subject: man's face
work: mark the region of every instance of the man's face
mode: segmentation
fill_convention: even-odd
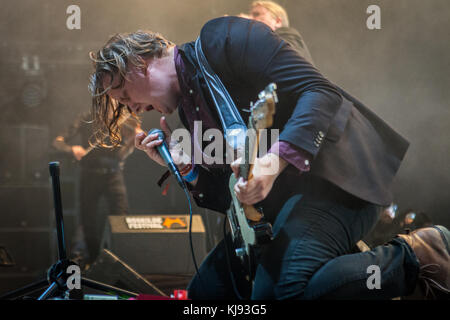
[[[282,26],[281,21],[281,19],[274,16],[269,10],[264,7],[260,6],[255,6],[251,8],[250,13],[250,17],[255,20],[262,22],[269,26],[272,30],[276,30]]]
[[[138,113],[155,109],[161,113],[166,114],[170,114],[176,109],[179,96],[179,88],[175,69],[170,68],[170,57],[155,58],[150,60],[144,68],[139,68],[133,65],[127,67],[126,78],[122,87],[109,90],[107,94],[113,99],[117,100],[121,103],[127,105],[133,112]],[[103,86],[109,86],[110,77],[106,75]],[[120,82],[117,76],[112,85],[113,89]]]

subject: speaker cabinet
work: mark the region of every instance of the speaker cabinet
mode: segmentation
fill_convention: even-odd
[[[102,248],[109,250],[142,274],[193,274],[195,269],[192,258],[189,237],[189,215],[142,215],[138,216],[109,216],[105,228],[102,244]],[[192,242],[196,260],[199,266],[207,254],[205,230],[201,215],[193,215],[192,236]]]
[[[51,231],[46,230],[38,231],[22,231],[12,230],[10,231],[0,230],[0,245],[6,248],[14,261],[15,265],[11,267],[4,268],[0,268],[0,274],[44,274],[51,265],[56,261],[56,257],[53,257],[55,243],[52,243],[51,238]]]
[[[22,125],[18,126],[0,126],[0,146],[2,149],[2,155],[0,158],[0,184],[38,184],[47,183],[49,175],[47,166],[49,153],[49,135],[48,128],[43,126],[37,126]]]
[[[9,186],[0,186],[0,205],[1,223],[0,228],[49,228],[51,220],[55,220],[51,216],[52,211],[51,204],[51,192],[49,187],[36,185],[20,186],[11,185]]]

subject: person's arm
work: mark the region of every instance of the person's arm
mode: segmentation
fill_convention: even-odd
[[[226,166],[222,168],[210,168],[206,169],[197,164],[193,166],[191,170],[196,170],[196,176],[194,180],[186,183],[187,186],[196,203],[200,207],[210,209],[225,214],[230,204],[231,199],[228,186],[230,177],[232,173],[230,167]],[[180,120],[184,127],[188,128],[188,123],[185,115],[182,109],[180,107],[178,110]],[[190,162],[191,157],[189,154],[187,161],[182,161],[184,165],[178,166],[183,175],[183,172],[187,162]]]
[[[187,186],[193,197],[196,203],[200,207],[205,208],[225,214],[229,208],[231,201],[229,189],[229,180],[232,173],[230,167],[206,169],[199,165],[195,165],[198,171],[198,176],[194,184],[192,183],[187,183]]]
[[[84,116],[79,116],[65,131],[65,132],[59,135],[53,140],[52,145],[57,150],[73,155],[78,161],[82,159],[87,152],[85,148],[80,145],[67,143],[71,140],[79,133],[81,122]]]
[[[228,189],[228,182],[231,174],[231,170],[228,166],[221,169],[214,169],[208,170],[198,165],[193,166],[198,171],[198,176],[194,181],[186,183],[187,186],[199,207],[207,208],[218,212],[225,213],[229,206],[231,200]],[[162,143],[156,134],[147,136],[144,131],[136,135],[134,141],[136,148],[145,152],[149,158],[162,166],[167,166],[159,154],[156,147]],[[166,141],[170,147],[171,131],[164,117],[160,118],[160,126],[166,137]],[[174,163],[179,167],[180,171],[183,171],[183,167],[186,166],[186,162],[181,163],[182,158],[179,159],[173,154]]]
[[[276,107],[276,116],[286,122],[279,124],[281,130],[279,141],[285,143],[288,147],[279,154],[269,153],[261,158],[262,162],[266,162],[278,169],[274,174],[254,174],[254,178],[247,182],[242,181],[236,185],[235,190],[239,200],[247,204],[253,204],[265,198],[270,191],[274,181],[290,162],[288,154],[296,154],[293,159],[300,158],[303,163],[307,160],[308,167],[318,153],[333,120],[342,103],[342,98],[333,84],[326,79],[308,62],[293,49],[272,32],[267,26],[259,22],[232,17],[216,19],[208,23],[202,30],[202,39],[209,39],[202,43],[207,58],[216,72],[229,83],[256,89],[258,93],[270,83],[276,83],[279,102]],[[232,62],[225,65],[223,61]],[[258,161],[254,168],[258,169]]]
[[[283,159],[289,164],[297,168],[299,173],[306,172],[310,170],[310,164],[313,157],[307,152],[285,141],[276,141],[272,146],[268,152],[268,153],[272,153],[277,155]]]
[[[125,122],[122,127],[122,135],[123,143],[119,148],[118,152],[121,159],[125,159],[126,158],[134,151],[135,145],[135,136],[143,131],[139,123],[135,123],[132,121],[128,121],[130,122]]]
[[[59,151],[67,153],[72,153],[72,146],[67,143],[66,142],[65,138],[63,135],[59,135],[53,140],[52,145],[53,147]]]
[[[245,86],[255,91],[255,95],[265,88],[269,83],[276,82],[279,101],[276,107],[276,117],[282,117],[284,122],[278,140],[287,142],[310,154],[314,159],[319,151],[334,117],[341,106],[342,98],[335,86],[323,76],[320,72],[275,34],[265,24],[255,21],[233,17],[215,19],[207,23],[202,30],[201,39],[207,39],[202,45],[206,56],[214,71],[233,85]],[[241,109],[246,106],[236,106]],[[223,61],[231,62],[226,65]]]
[[[284,40],[288,43],[303,57],[309,62],[313,65],[314,65],[314,63],[311,55],[307,46],[302,37],[298,31],[290,27],[289,28],[283,27],[280,28],[275,30],[275,34],[276,33]]]

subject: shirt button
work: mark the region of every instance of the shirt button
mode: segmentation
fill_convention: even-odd
[[[200,108],[198,106],[197,105],[195,109],[198,113]]]
[[[189,91],[189,94],[193,95],[191,94],[193,94],[193,90],[191,88]]]
[[[200,193],[199,196],[199,198],[203,198],[204,197],[203,193]]]

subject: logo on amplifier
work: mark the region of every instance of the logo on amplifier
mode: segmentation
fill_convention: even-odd
[[[164,219],[163,226],[169,229],[186,229],[187,227],[186,218],[182,217],[178,217],[176,218],[162,218]]]
[[[150,217],[126,217],[125,219],[128,229],[187,229],[187,222],[185,217],[168,217],[160,216]]]

